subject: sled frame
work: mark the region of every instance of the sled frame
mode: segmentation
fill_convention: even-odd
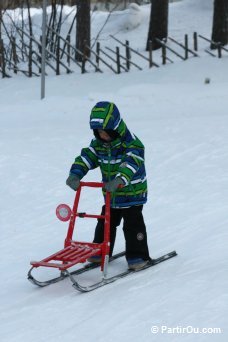
[[[78,208],[81,192],[83,187],[102,188],[104,187],[104,183],[100,182],[80,182],[79,188],[77,189],[72,210],[67,233],[65,240],[63,249],[55,253],[40,261],[31,261],[32,268],[42,267],[46,267],[57,268],[62,272],[66,271],[69,268],[79,263],[84,263],[89,258],[93,256],[101,256],[101,270],[103,273],[103,279],[105,279],[107,275],[107,271],[109,259],[110,245],[110,205],[111,197],[110,192],[106,192],[105,201],[105,211],[104,215],[88,214],[84,212],[78,212]],[[73,235],[75,230],[76,222],[77,218],[87,218],[104,219],[104,239],[102,243],[81,242],[73,240]]]

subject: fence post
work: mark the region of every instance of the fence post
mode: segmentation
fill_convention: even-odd
[[[42,36],[40,36],[40,45],[38,45],[38,49],[39,53],[38,61],[40,64],[39,68],[39,72],[41,75],[41,71],[42,57]]]
[[[84,49],[82,57],[81,72],[82,74],[86,73],[85,65],[86,63],[86,51],[87,47],[86,46],[86,41],[84,45],[85,46]]]
[[[66,39],[68,43],[67,46],[67,61],[69,67],[70,65],[70,58],[71,50],[70,46],[71,38],[69,33],[67,36],[67,39]]]
[[[194,49],[196,51],[198,51],[198,39],[197,32],[194,32],[193,35]]]
[[[120,62],[120,54],[119,47],[116,47],[116,54],[117,68],[117,74],[120,74],[121,73]]]
[[[84,53],[82,57],[82,60],[81,64],[82,62],[81,67],[81,73],[84,74],[85,72],[85,63],[86,61]]]
[[[188,50],[189,46],[188,41],[188,36],[189,35],[185,34],[185,60],[187,60],[189,56]]]
[[[218,43],[217,47],[218,45],[218,58],[222,58],[222,52],[221,43]]]
[[[149,67],[150,69],[153,65],[152,50],[152,41],[149,41],[148,45],[149,49]]]
[[[162,45],[162,64],[165,65],[166,63],[166,46],[164,45]]]
[[[24,22],[22,25],[21,43],[21,51],[22,59],[24,62],[25,58],[24,53],[26,56],[26,48],[24,42]],[[22,8],[22,12],[23,13],[23,10]],[[24,20],[23,18],[21,19]],[[22,16],[24,15],[22,14]]]
[[[5,68],[5,63],[4,50],[4,46],[3,41],[4,40],[0,39],[0,65],[2,69],[2,78],[5,78],[6,77]]]
[[[100,44],[101,43],[97,42],[96,47],[96,73],[98,71],[99,67],[99,63],[100,49]]]
[[[29,47],[28,62],[28,71],[29,77],[32,77],[32,40],[30,37]]]
[[[130,41],[126,40],[126,64],[127,70],[130,70],[130,61],[131,57],[130,50],[129,42]]]
[[[56,56],[56,75],[60,75],[60,39],[61,38],[57,37],[57,41]]]
[[[18,59],[17,61],[16,46],[16,41],[15,37],[12,37],[12,56],[14,64],[13,70],[14,68],[14,73],[17,74],[17,63]]]

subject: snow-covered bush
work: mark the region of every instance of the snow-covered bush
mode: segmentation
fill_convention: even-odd
[[[126,15],[126,20],[124,24],[124,28],[128,30],[131,30],[137,27],[141,24],[142,20],[142,12],[140,8],[140,6],[135,3],[133,3],[129,5],[129,7],[128,11]]]

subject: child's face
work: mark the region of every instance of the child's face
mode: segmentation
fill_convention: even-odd
[[[101,139],[107,142],[113,141],[112,140],[112,139],[105,130],[98,129],[98,133]]]

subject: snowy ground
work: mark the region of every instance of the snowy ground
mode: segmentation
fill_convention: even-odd
[[[227,239],[228,211],[228,102],[227,98],[228,80],[228,56],[220,60],[209,56],[173,64],[162,68],[124,74],[117,76],[109,73],[97,75],[93,74],[52,77],[47,78],[47,98],[43,101],[39,100],[40,80],[35,78],[29,80],[23,76],[0,80],[0,207],[1,295],[0,328],[2,342],[84,341],[114,342],[185,341],[227,341],[228,293]],[[149,188],[149,200],[144,209],[151,256],[156,257],[166,252],[176,249],[179,256],[163,264],[88,294],[77,293],[72,287],[69,280],[41,289],[35,287],[26,280],[30,260],[38,260],[62,248],[67,226],[55,219],[55,207],[60,203],[72,204],[74,193],[64,185],[72,162],[82,147],[88,144],[92,136],[88,124],[90,108],[101,99],[115,101],[130,129],[142,139],[146,147],[146,160]],[[173,16],[179,16],[188,9],[195,18],[201,10],[205,10],[205,19],[209,17],[210,9],[203,0],[197,8],[195,0],[187,0],[173,5]],[[99,192],[88,190],[81,200],[81,208],[85,211],[98,212],[103,199]],[[84,219],[78,226],[78,240],[92,240],[94,221]],[[187,327],[198,328],[220,328],[222,333],[187,333],[182,330]],[[92,282],[99,279],[101,273],[97,270],[80,277],[82,283]],[[110,273],[125,270],[127,262],[123,259],[110,265]],[[115,249],[116,253],[124,249],[123,233],[120,227]],[[99,170],[87,175],[86,180],[100,180]],[[156,334],[151,332],[152,326],[158,326],[160,331]],[[174,330],[161,333],[162,325]],[[181,34],[182,26],[170,26]],[[140,39],[140,27],[135,32],[135,39]],[[210,77],[210,84],[203,83],[206,77]]]

